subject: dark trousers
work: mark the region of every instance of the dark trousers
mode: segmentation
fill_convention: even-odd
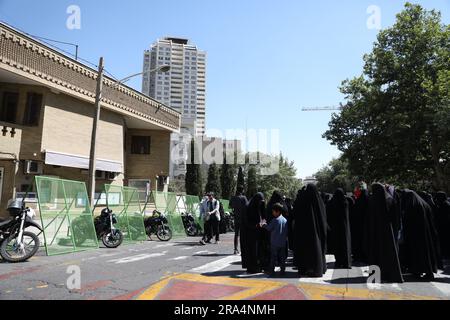
[[[208,242],[210,241],[212,237],[211,220],[209,220],[204,222],[204,232],[202,240],[206,242]]]
[[[280,266],[282,272],[286,271],[285,270],[286,254],[286,247],[277,247],[271,246],[271,251],[270,268],[270,272],[274,272],[276,265]]]
[[[220,221],[217,219],[216,215],[212,215],[210,218],[210,222],[211,234],[210,240],[215,234],[215,240],[218,241],[220,240]]]

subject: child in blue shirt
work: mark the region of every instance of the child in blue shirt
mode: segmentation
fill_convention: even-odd
[[[279,203],[275,203],[272,208],[272,214],[274,218],[267,224],[264,220],[261,224],[261,227],[263,227],[270,232],[271,242],[271,251],[270,274],[273,277],[275,273],[275,267],[278,263],[281,269],[281,275],[285,274],[286,249],[287,243],[287,234],[288,230],[287,225],[287,220],[283,216],[284,210],[285,210],[283,205]]]

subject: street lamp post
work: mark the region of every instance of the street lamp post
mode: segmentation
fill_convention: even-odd
[[[103,61],[103,57],[101,57],[99,62],[95,102],[95,114],[93,124],[91,139],[90,155],[89,164],[89,178],[88,191],[91,205],[93,205],[95,199],[96,157],[96,145],[98,125],[100,117],[101,109],[101,104],[103,84],[103,76],[104,70]],[[169,65],[163,65],[147,71],[134,74],[116,82],[116,86],[123,84],[132,78],[141,75],[148,73],[159,72],[167,72],[171,69]]]

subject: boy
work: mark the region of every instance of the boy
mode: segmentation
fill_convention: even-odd
[[[275,267],[278,262],[281,269],[281,275],[285,274],[286,249],[287,241],[287,234],[288,230],[287,225],[287,220],[283,216],[285,210],[283,205],[279,203],[275,203],[272,208],[272,214],[273,218],[268,225],[264,220],[260,225],[270,232],[271,238],[271,254],[270,271],[270,276],[274,276],[275,272]]]

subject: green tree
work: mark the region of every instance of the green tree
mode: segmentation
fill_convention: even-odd
[[[245,188],[245,177],[244,170],[242,166],[239,166],[238,173],[237,182],[237,186],[241,186]]]
[[[315,174],[315,178],[316,178],[318,182],[317,186],[319,190],[324,192],[333,193],[338,188],[343,188],[347,192],[352,192],[358,181],[357,177],[352,176],[348,168],[348,162],[343,159],[339,158],[337,159],[333,159],[328,165],[324,167]]]
[[[207,184],[206,182],[205,192],[213,192],[215,196],[215,198],[220,199],[221,197],[220,177],[219,172],[218,166],[214,163],[212,163],[209,167],[208,171]]]
[[[361,76],[343,82],[341,89],[347,100],[344,110],[339,115],[333,114],[329,130],[323,135],[341,150],[353,175],[363,176],[367,180],[384,180],[394,183],[415,187],[430,180],[435,188],[450,191],[450,100],[449,96],[450,80],[450,26],[441,23],[440,12],[424,10],[421,6],[407,3],[404,10],[398,14],[395,24],[379,33],[372,52],[364,56],[365,65]]]
[[[247,185],[246,194],[249,199],[255,195],[258,191],[258,190],[257,170],[256,165],[251,164],[253,165],[249,165],[249,167],[247,175]]]
[[[236,168],[234,164],[228,164],[226,161],[226,157],[224,157],[224,163],[221,167],[220,177],[221,189],[221,195],[223,199],[229,200],[234,195],[236,187]]]
[[[185,187],[187,195],[197,195],[202,197],[202,176],[201,171],[200,164],[195,164],[195,146],[194,141],[192,139],[189,152],[190,156],[190,159],[188,159],[187,170],[185,178]]]
[[[298,191],[302,185],[300,179],[296,178],[297,171],[294,165],[294,162],[290,161],[285,157],[281,153],[279,157],[272,157],[274,161],[278,160],[279,166],[277,172],[272,175],[264,175],[260,176],[259,183],[260,189],[264,194],[266,198],[270,197],[275,190],[279,191],[291,198],[295,198]]]

